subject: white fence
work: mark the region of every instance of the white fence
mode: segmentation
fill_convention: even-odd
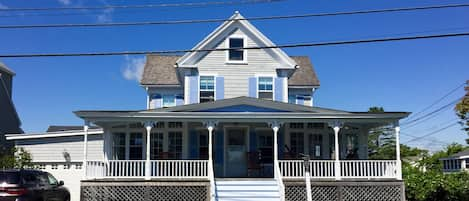
[[[150,163],[150,177],[155,178],[208,178],[208,160],[152,160]],[[106,163],[105,161],[87,161],[87,169],[86,173],[88,178],[141,178],[145,177],[146,161],[144,160],[110,160]]]
[[[340,167],[339,178],[364,178],[368,179],[375,178],[398,178],[397,169],[397,162],[394,160],[341,160],[339,163]],[[309,165],[310,169],[311,178],[335,178],[335,160],[311,160]],[[303,178],[305,174],[304,161],[302,160],[281,160],[279,162],[280,168],[283,178]]]

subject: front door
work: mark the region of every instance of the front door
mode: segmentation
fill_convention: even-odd
[[[236,128],[226,128],[225,144],[226,146],[225,152],[225,156],[226,160],[224,165],[225,177],[247,177],[247,135],[247,128],[240,128],[234,127]]]

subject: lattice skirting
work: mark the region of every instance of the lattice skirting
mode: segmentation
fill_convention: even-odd
[[[198,182],[128,182],[130,183],[122,182],[109,182],[83,183],[82,181],[81,192],[81,201],[128,201],[132,200],[147,201],[153,200],[168,201],[209,201],[209,184]]]
[[[311,188],[313,200],[318,201],[404,201],[405,199],[403,182],[399,181],[400,182],[313,182]],[[306,188],[304,182],[285,182],[285,196],[287,201],[302,201],[306,200]]]

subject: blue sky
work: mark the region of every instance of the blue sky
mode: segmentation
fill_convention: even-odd
[[[371,106],[382,106],[388,111],[403,111],[418,112],[469,78],[469,37],[460,37],[413,41],[306,48],[284,49],[289,55],[309,55],[321,82],[321,87],[314,96],[317,106],[364,112]],[[50,125],[83,124],[71,111],[89,109],[128,110],[145,108],[146,100],[145,92],[134,78],[144,60],[143,56],[109,56],[105,57],[74,57],[6,59],[1,60],[17,73],[14,82],[14,101],[23,123],[23,129],[28,132],[44,131]],[[0,30],[0,54],[29,53],[82,52],[190,49],[220,24],[202,24],[123,27],[33,29]],[[251,22],[276,44],[360,39],[374,37],[395,37],[419,34],[433,34],[468,31],[469,7],[428,11],[325,17]],[[215,6],[200,8],[173,8],[137,10],[82,11],[79,15],[48,16],[26,13],[22,16],[12,17],[13,13],[0,12],[0,25],[23,24],[118,22],[221,18],[228,18],[237,9],[246,17],[344,11],[432,5],[441,5],[442,1],[400,0],[389,1],[371,0],[350,0],[346,1],[324,0],[289,0],[277,3],[228,6]],[[134,3],[129,0],[48,0],[40,1],[18,0],[0,0],[0,7],[37,7],[122,5]],[[407,134],[418,136],[434,131],[456,121],[454,111],[450,108],[433,118],[411,128],[402,127],[402,142],[412,139]],[[458,125],[425,139],[409,144],[436,150],[448,143],[455,142],[463,143],[467,136]],[[462,96],[464,92],[462,88],[427,112],[431,111]],[[170,1],[145,0],[138,3],[166,3]],[[463,3],[468,1],[445,1],[444,4]],[[191,2],[178,0],[173,2]]]

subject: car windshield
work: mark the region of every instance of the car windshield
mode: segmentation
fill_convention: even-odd
[[[10,172],[0,171],[0,183],[14,184],[18,184],[20,180],[20,177],[19,172]]]

